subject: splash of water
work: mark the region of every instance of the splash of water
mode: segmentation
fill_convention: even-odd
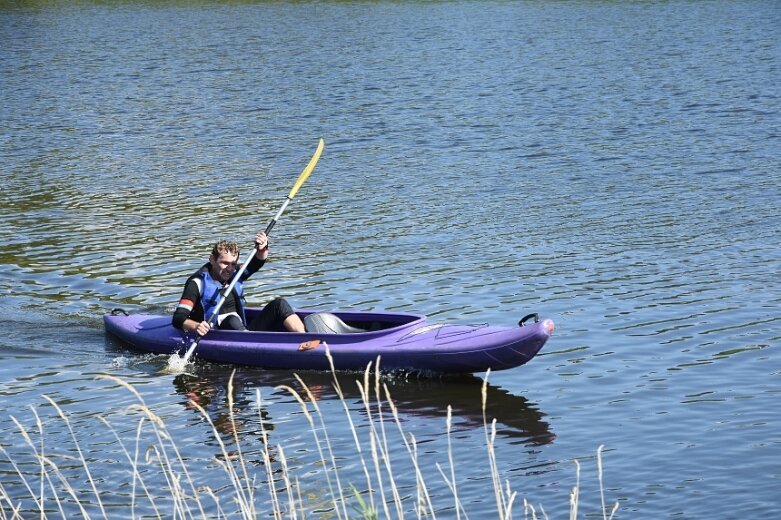
[[[187,367],[190,363],[190,359],[186,356],[181,356],[175,352],[169,357],[166,369],[164,371],[167,373],[175,374],[179,374],[184,373]]]

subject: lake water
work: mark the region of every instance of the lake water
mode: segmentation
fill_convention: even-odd
[[[280,447],[299,483],[305,517],[335,517],[320,456],[301,406],[280,384],[300,388],[293,373],[237,367],[232,391],[238,447],[229,421],[228,382],[233,368],[201,362],[183,375],[162,374],[167,358],[131,352],[104,336],[101,314],[113,308],[163,312],[177,300],[184,279],[200,265],[215,238],[233,238],[245,242],[273,216],[322,136],[327,146],[317,168],[273,232],[271,261],[250,283],[252,303],[280,295],[301,307],[405,310],[425,313],[438,321],[511,325],[531,311],[556,321],[557,331],[538,357],[519,369],[489,374],[487,416],[497,420],[496,454],[499,474],[517,494],[513,513],[523,519],[523,498],[554,518],[566,518],[578,460],[581,467],[579,517],[601,517],[596,451],[602,451],[605,501],[619,501],[618,518],[769,518],[781,516],[781,282],[781,110],[781,4],[775,1],[486,1],[259,2],[0,2],[0,324],[0,485],[29,518],[38,510],[13,464],[38,496],[41,469],[19,427],[58,465],[73,494],[61,483],[45,494],[49,516],[78,514],[74,495],[93,518],[102,516],[69,430],[44,394],[66,413],[109,517],[156,514],[131,475],[131,466],[104,417],[133,456],[140,414],[128,409],[137,399],[105,374],[132,384],[168,427],[195,482],[219,495],[229,487],[216,434],[189,399],[201,404],[234,454],[239,448],[263,491],[266,475],[262,429]],[[483,374],[453,378],[385,375],[405,431],[413,435],[438,518],[455,518],[454,499],[438,468],[450,478],[449,443],[459,498],[470,518],[497,518],[480,400]],[[345,490],[369,488],[343,407],[325,374],[303,373],[325,417]],[[406,516],[415,517],[415,482],[402,441],[388,421],[389,444]],[[367,451],[370,424],[355,383],[361,374],[341,376],[348,411]],[[152,457],[142,470],[165,517],[177,508],[166,491],[166,475]],[[237,506],[225,498],[204,513],[234,512]],[[147,421],[142,427],[139,458],[151,442]],[[259,517],[271,506],[258,490]],[[447,406],[452,405],[452,432],[447,434]]]

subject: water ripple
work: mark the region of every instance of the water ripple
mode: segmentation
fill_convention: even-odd
[[[108,435],[91,424],[107,395],[92,382],[96,373],[120,374],[141,386],[192,448],[192,460],[210,460],[216,442],[187,407],[187,395],[201,395],[215,418],[224,416],[225,370],[208,365],[191,379],[172,381],[156,373],[165,360],[136,355],[104,339],[99,315],[113,306],[161,312],[177,300],[183,280],[202,264],[216,237],[248,243],[276,212],[321,135],[328,144],[316,170],[273,232],[271,261],[248,283],[251,303],[282,294],[299,307],[409,310],[441,320],[512,325],[530,311],[556,320],[556,335],[537,359],[519,371],[491,374],[506,477],[536,492],[552,516],[566,515],[566,506],[552,505],[571,489],[569,463],[601,443],[610,445],[611,489],[635,516],[704,516],[737,510],[777,517],[771,461],[777,459],[775,406],[781,293],[774,275],[781,260],[778,106],[777,7],[761,0],[738,4],[718,0],[706,3],[493,2],[471,3],[202,3],[0,7],[0,67],[4,99],[0,147],[4,199],[0,207],[0,304],[6,332],[1,340],[3,413],[17,413],[45,391],[69,407],[105,480],[117,476]],[[435,458],[444,454],[443,411],[451,403],[457,412],[455,436],[468,448],[460,465],[466,481],[485,482],[476,381],[406,382],[397,385],[405,420]],[[271,389],[264,419],[294,452],[291,464],[320,477],[302,417],[293,398]],[[291,376],[249,371],[237,396],[245,407],[258,389],[291,382]],[[247,438],[257,438],[256,410],[244,408]],[[723,457],[744,460],[751,471],[724,472]],[[464,490],[464,502],[484,505],[484,488]],[[119,431],[132,434],[133,424],[114,411]],[[107,391],[120,409],[131,402],[115,389]],[[0,429],[7,439],[16,428],[3,418]],[[46,423],[57,441],[67,432]],[[337,407],[326,391],[323,405]]]

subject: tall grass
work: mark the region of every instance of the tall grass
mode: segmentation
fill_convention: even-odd
[[[218,490],[198,483],[188,467],[188,460],[162,418],[150,408],[135,387],[116,377],[105,375],[98,377],[128,391],[136,401],[127,410],[138,416],[133,435],[118,432],[107,418],[99,417],[126,464],[127,483],[97,477],[66,412],[51,397],[43,396],[68,432],[70,457],[52,457],[43,422],[33,408],[34,428],[12,418],[31,457],[20,464],[0,445],[0,453],[11,469],[0,476],[0,520],[39,518],[112,518],[116,517],[149,518],[307,518],[313,514],[303,479],[289,466],[284,445],[271,445],[260,413],[264,402],[258,389],[255,398],[261,430],[261,464],[250,465],[242,450],[233,402],[233,375],[228,384],[229,434],[221,433],[205,409],[195,402],[190,403],[211,428],[221,453],[217,463],[222,474]],[[469,518],[465,505],[460,500],[456,445],[451,438],[452,410],[447,409],[447,466],[437,464],[434,476],[423,471],[431,464],[422,464],[414,434],[405,432],[396,407],[380,373],[378,363],[368,366],[362,379],[356,381],[361,396],[366,425],[359,427],[354,421],[335,372],[333,383],[349,424],[354,450],[347,455],[335,453],[327,427],[329,421],[310,388],[296,375],[301,390],[283,386],[299,403],[316,449],[325,481],[327,506],[319,505],[320,515],[327,518]],[[486,416],[487,374],[482,389],[487,472],[493,487],[495,518],[512,519],[520,507],[524,519],[548,518],[542,506],[535,507],[524,498],[521,508],[509,481],[503,481],[496,454],[496,421]],[[363,483],[347,482],[342,476],[339,460],[356,456]],[[609,510],[605,504],[601,445],[597,452],[602,518],[611,520],[618,507],[617,501]],[[580,466],[576,460],[577,483],[569,495],[570,520],[578,518]],[[445,484],[449,492],[435,497],[429,490],[433,479]],[[401,493],[399,481],[414,480],[414,492]],[[121,504],[105,504],[122,487]],[[13,480],[15,492],[11,493],[2,482]],[[485,516],[486,503],[480,504],[480,516]],[[253,469],[261,465],[260,475]]]

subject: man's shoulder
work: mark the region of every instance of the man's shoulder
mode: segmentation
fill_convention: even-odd
[[[203,272],[208,268],[208,264],[206,264],[200,268],[188,277],[185,283],[185,290],[191,287],[196,288],[199,294],[203,292]]]

